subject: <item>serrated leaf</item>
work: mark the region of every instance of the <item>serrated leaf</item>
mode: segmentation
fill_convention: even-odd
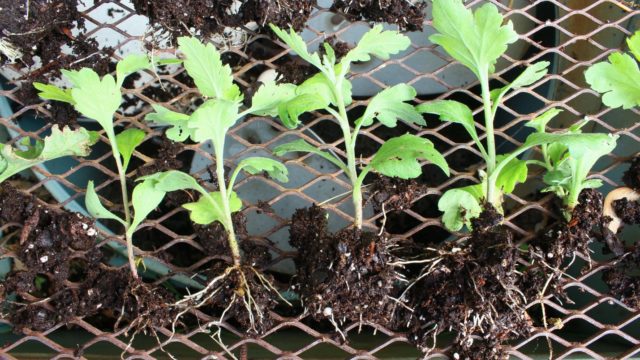
[[[407,36],[403,35],[396,31],[383,31],[382,25],[378,24],[366,33],[363,36],[354,48],[348,52],[343,59],[343,63],[347,62],[368,61],[374,56],[382,60],[388,60],[392,56],[406,49],[411,45],[411,41]]]
[[[418,105],[416,108],[418,112],[438,115],[441,121],[451,122],[461,124],[473,139],[476,144],[481,144],[475,127],[475,123],[471,109],[466,105],[457,101],[451,100],[437,100]]]
[[[83,68],[78,71],[73,71],[61,70],[64,75],[72,82],[74,86],[71,91],[72,96],[75,104],[74,106],[76,110],[86,117],[96,120],[104,129],[113,129],[113,116],[120,106],[122,99],[120,89],[114,78],[110,75],[105,75],[101,80],[97,73],[91,69],[87,68]]]
[[[547,124],[556,116],[563,111],[557,108],[551,108],[540,115],[525,123],[525,126],[535,129],[539,133],[546,133]]]
[[[172,111],[158,104],[151,104],[155,112],[147,114],[145,117],[145,121],[150,121],[164,125],[172,125],[166,132],[166,136],[171,140],[179,142],[184,142],[187,138],[193,134],[193,130],[188,128],[187,124],[191,116],[184,114]]]
[[[429,161],[439,167],[447,175],[449,175],[449,170],[447,162],[442,155],[434,147],[432,142],[424,138],[410,134],[406,134],[388,140],[383,144],[373,157],[368,166],[385,176],[392,177],[398,177],[404,179],[416,178],[422,174],[422,169],[419,160],[423,159]]]
[[[123,159],[123,170],[126,172],[131,158],[134,151],[143,141],[145,137],[145,132],[139,129],[135,128],[129,128],[120,133],[116,137],[116,142],[118,150]]]
[[[301,139],[295,141],[277,146],[272,152],[277,156],[282,156],[287,153],[294,152],[301,152],[312,153],[320,156],[332,163],[342,170],[347,172],[347,166],[340,160],[329,153],[321,150],[314,146]]]
[[[526,161],[515,158],[511,160],[501,169],[496,182],[496,187],[501,190],[503,194],[508,194],[512,193],[517,183],[523,183],[527,180],[528,170]],[[500,155],[496,157],[496,162],[498,163],[504,160],[505,155]]]
[[[0,144],[0,183],[12,176],[28,168],[46,161],[66,156],[87,156],[91,151],[91,146],[95,143],[95,139],[90,132],[83,128],[72,130],[67,127],[60,130],[58,126],[53,126],[51,130],[51,134],[44,139],[41,144],[36,144],[34,149],[20,150],[8,145]]]
[[[452,231],[459,231],[465,225],[469,228],[471,228],[471,219],[478,217],[482,210],[479,202],[477,198],[463,188],[460,189],[450,189],[443,194],[438,203],[438,210],[444,213],[442,219],[442,220],[446,228]]]
[[[238,169],[242,169],[250,174],[255,175],[266,171],[270,177],[280,182],[285,183],[289,181],[287,168],[280,162],[276,160],[264,157],[252,157],[243,159],[237,166]]]
[[[190,218],[194,223],[202,225],[207,225],[217,221],[225,225],[225,215],[221,210],[223,208],[223,199],[220,192],[211,192],[209,197],[205,196],[201,196],[199,200],[195,202],[184,204],[183,207],[190,211]],[[231,213],[239,211],[242,207],[242,203],[241,201],[235,192],[231,191],[229,203]]]
[[[322,64],[319,55],[316,53],[309,53],[307,46],[302,37],[295,32],[291,27],[288,33],[285,31],[270,23],[270,27],[279,38],[285,43],[299,56],[317,68],[322,70]]]
[[[288,101],[281,103],[278,107],[278,114],[281,121],[287,128],[294,129],[300,124],[299,116],[307,112],[313,111],[326,108],[328,105],[322,96],[304,93],[296,96]]]
[[[114,214],[103,206],[95,189],[93,181],[89,181],[87,185],[86,193],[85,198],[85,205],[89,214],[96,219],[108,219],[117,221],[126,227],[126,223],[121,218]]]
[[[636,61],[629,54],[613,53],[608,58],[609,62],[601,62],[593,65],[585,71],[585,79],[592,89],[602,94],[602,102],[609,107],[614,108],[622,107],[624,109],[629,109],[640,105],[640,70]]]
[[[118,87],[121,87],[126,77],[131,74],[144,69],[150,69],[152,65],[151,64],[147,55],[141,54],[130,54],[118,62],[116,66],[116,76],[118,84]]]
[[[138,226],[146,219],[148,215],[158,207],[164,198],[166,192],[160,190],[155,187],[155,181],[148,179],[136,185],[132,193],[132,199],[131,203],[133,204],[134,212],[132,221],[128,231],[129,235],[131,235],[136,231]]]
[[[636,59],[638,61],[640,61],[640,31],[636,31],[633,35],[626,40],[629,49]]]
[[[199,143],[209,140],[211,140],[215,143],[224,139],[228,130],[237,122],[239,114],[238,113],[240,104],[238,102],[221,99],[213,99],[207,101],[198,108],[191,116],[187,124],[192,140]]]
[[[178,48],[185,55],[184,66],[188,74],[194,81],[200,92],[204,95],[208,97],[233,101],[237,101],[242,97],[238,86],[233,83],[233,78],[231,69],[229,65],[223,65],[219,53],[211,43],[205,45],[197,39],[192,37],[180,37],[178,40]]]
[[[513,81],[509,84],[501,88],[495,89],[491,91],[491,98],[493,102],[495,102],[502,98],[508,91],[515,90],[532,85],[533,84],[542,78],[547,74],[550,62],[546,61],[540,61],[526,67],[524,71]]]
[[[497,59],[507,50],[507,46],[518,39],[517,33],[513,30],[513,26],[510,21],[503,25],[504,20],[495,5],[489,3],[482,6],[473,13],[463,5],[462,0],[433,0],[433,26],[438,33],[430,36],[430,41],[443,47],[448,54],[479,76],[487,71],[493,74]]]
[[[71,93],[71,89],[62,89],[54,85],[40,83],[34,81],[33,86],[39,91],[38,96],[44,99],[65,102],[74,105],[75,103]]]
[[[260,116],[278,116],[278,109],[279,105],[293,99],[296,95],[297,86],[293,84],[277,84],[273,81],[268,81],[259,87],[252,98],[252,105],[250,109],[250,113]]]
[[[415,98],[416,92],[414,88],[405,84],[399,84],[384,90],[374,96],[367,107],[360,121],[363,127],[372,125],[375,118],[387,127],[395,127],[398,120],[413,124],[426,125],[422,116],[413,105],[406,103],[406,101],[410,101]]]

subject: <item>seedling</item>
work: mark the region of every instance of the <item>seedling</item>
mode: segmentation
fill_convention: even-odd
[[[198,201],[183,205],[190,213],[191,220],[199,224],[205,225],[218,222],[224,227],[231,252],[233,264],[220,276],[210,281],[204,289],[183,299],[179,304],[189,304],[195,300],[197,307],[204,305],[211,297],[219,291],[220,282],[235,271],[239,272],[241,281],[235,293],[244,300],[249,312],[262,316],[261,312],[251,295],[251,290],[243,270],[250,268],[268,291],[276,291],[269,281],[250,266],[243,266],[232,218],[233,213],[241,210],[242,202],[233,189],[236,179],[242,170],[252,174],[267,172],[272,178],[284,182],[288,181],[286,167],[278,161],[263,157],[246,158],[239,162],[233,171],[228,182],[225,177],[224,158],[225,139],[228,132],[240,119],[249,114],[277,114],[277,107],[283,98],[290,98],[292,94],[292,86],[280,85],[270,82],[261,86],[253,96],[251,108],[240,112],[243,98],[239,88],[233,81],[230,66],[222,64],[218,51],[210,44],[205,45],[195,38],[182,37],[178,39],[179,49],[185,56],[184,65],[188,74],[192,77],[198,89],[207,100],[190,115],[175,112],[158,105],[152,105],[155,111],[147,115],[146,120],[171,126],[166,133],[167,137],[175,141],[184,141],[189,138],[197,143],[212,142],[214,151],[216,171],[217,191],[209,192],[190,175],[179,171],[171,171],[156,174],[143,178],[145,182],[152,182],[156,190],[163,192],[189,189],[197,191],[201,195]]]
[[[0,144],[0,184],[15,174],[16,174],[31,167],[47,161],[67,156],[88,156],[91,150],[90,148],[97,140],[96,134],[83,128],[72,130],[66,127],[61,130],[57,125],[52,127],[50,135],[41,140],[37,139],[33,145],[27,136],[18,142],[22,149],[5,144]]]
[[[143,219],[139,213],[132,218],[130,211],[130,203],[126,181],[126,173],[129,162],[136,147],[141,144],[145,136],[144,131],[137,129],[127,129],[116,135],[114,125],[114,117],[122,101],[121,88],[126,76],[143,69],[149,69],[151,65],[146,55],[131,55],[118,62],[116,69],[116,77],[107,74],[101,79],[95,71],[89,68],[83,68],[78,71],[62,70],[63,75],[72,83],[73,87],[68,89],[62,89],[53,85],[34,83],[39,92],[41,98],[65,102],[73,105],[75,109],[83,115],[96,121],[104,130],[110,144],[119,177],[124,216],[124,220],[109,211],[101,204],[92,182],[87,185],[86,203],[87,209],[91,215],[97,219],[102,218],[116,220],[124,226],[128,257],[132,275],[138,278],[133,249],[132,236]],[[134,204],[134,210],[145,208],[141,199],[139,204]],[[152,209],[143,215],[148,215]]]
[[[328,43],[323,44],[325,53],[322,57],[316,52],[309,52],[302,38],[291,29],[288,33],[272,25],[271,27],[278,37],[302,58],[320,71],[297,87],[290,84],[284,85],[294,89],[294,96],[278,106],[278,115],[285,126],[294,129],[300,124],[299,117],[303,113],[316,110],[324,110],[333,116],[340,126],[344,139],[346,151],[346,163],[341,159],[328,152],[317,148],[303,140],[299,140],[276,147],[273,152],[279,156],[289,152],[306,152],[319,155],[334,164],[346,174],[352,185],[352,198],[354,209],[354,226],[361,230],[363,221],[362,184],[367,174],[374,171],[386,176],[408,179],[420,176],[422,172],[419,160],[426,159],[437,165],[448,175],[449,170],[445,159],[434,147],[431,141],[414,135],[408,134],[386,141],[368,163],[357,160],[355,151],[356,141],[362,127],[370,126],[377,120],[387,127],[396,127],[398,120],[414,124],[425,125],[424,119],[409,102],[417,95],[414,88],[405,84],[399,84],[382,91],[372,98],[363,115],[354,121],[353,130],[345,108],[352,103],[351,92],[352,85],[347,76],[353,62],[370,60],[372,55],[386,61],[390,56],[406,49],[410,44],[409,38],[394,31],[382,31],[382,26],[376,26],[365,34],[356,46],[337,62],[334,51]]]
[[[517,184],[526,181],[528,172],[527,162],[516,157],[532,147],[555,142],[575,143],[571,134],[532,134],[526,142],[511,154],[497,154],[494,126],[494,121],[498,108],[507,92],[532,85],[541,79],[547,72],[548,62],[544,61],[531,64],[512,82],[500,88],[491,90],[489,86],[489,76],[494,73],[497,60],[518,37],[510,21],[504,24],[504,19],[494,4],[486,4],[480,7],[474,12],[464,6],[461,0],[433,0],[433,25],[437,33],[431,36],[430,40],[441,47],[451,56],[473,72],[479,80],[481,86],[486,142],[486,148],[477,133],[472,111],[467,105],[451,100],[438,100],[417,106],[418,111],[438,115],[442,121],[454,122],[462,125],[468,133],[479,150],[485,162],[486,170],[480,172],[480,183],[462,188],[448,190],[441,198],[438,205],[439,209],[444,212],[443,221],[446,227],[453,231],[458,231],[465,225],[470,226],[470,220],[478,216],[482,210],[481,204],[487,203],[502,212],[503,195],[511,193]],[[612,139],[606,135],[596,134],[588,134],[575,141],[580,144],[600,141],[609,144]]]
[[[602,187],[602,181],[598,179],[587,179],[591,169],[600,158],[612,152],[616,145],[617,136],[609,136],[602,134],[582,134],[582,136],[574,136],[570,141],[564,140],[540,145],[544,163],[533,162],[547,169],[543,179],[548,186],[541,191],[554,192],[563,202],[565,220],[571,221],[573,210],[578,203],[579,194],[585,189]],[[561,111],[557,109],[551,109],[530,121],[527,126],[534,128],[538,134],[545,134],[547,123]],[[585,120],[569,128],[567,134],[581,134],[581,129],[589,120]]]

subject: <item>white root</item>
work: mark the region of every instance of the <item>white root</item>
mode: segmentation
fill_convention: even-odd
[[[20,59],[23,55],[21,51],[12,43],[7,40],[6,38],[0,38],[0,53],[4,54],[7,57],[11,63],[15,63],[17,59]]]
[[[608,193],[604,201],[603,216],[609,216],[612,220],[608,225],[609,230],[615,235],[622,224],[622,220],[618,217],[613,208],[613,202],[621,199],[626,198],[630,201],[638,201],[640,198],[640,194],[630,188],[626,187],[619,187]]]

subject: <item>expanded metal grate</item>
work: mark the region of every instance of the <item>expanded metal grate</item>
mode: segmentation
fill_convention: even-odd
[[[603,193],[619,185],[625,161],[637,151],[640,140],[640,111],[611,110],[601,105],[598,94],[588,88],[582,75],[585,69],[623,47],[623,40],[634,31],[640,12],[634,4],[615,0],[514,1],[478,0],[469,2],[470,7],[489,1],[496,4],[515,25],[521,37],[510,52],[501,59],[495,81],[502,82],[527,64],[543,59],[552,61],[554,70],[534,86],[509,94],[501,107],[496,133],[504,151],[524,140],[522,123],[554,106],[564,110],[560,120],[552,124],[558,129],[589,115],[593,120],[593,131],[608,131],[622,136],[619,147],[597,170],[596,177],[604,181]],[[227,331],[221,336],[226,349],[197,327],[169,338],[170,329],[157,329],[160,345],[154,337],[141,335],[130,345],[124,332],[104,333],[91,318],[77,318],[68,325],[59,324],[47,331],[20,335],[0,334],[0,358],[100,358],[123,353],[126,358],[166,358],[168,352],[179,358],[229,358],[228,351],[241,358],[323,358],[418,357],[423,355],[408,342],[404,335],[375,324],[352,324],[343,329],[349,342],[337,342],[331,328],[319,325],[302,315],[293,317],[275,313],[276,325],[260,337],[247,337],[228,323],[221,325]],[[575,304],[561,303],[550,297],[544,301],[548,312],[564,324],[547,330],[540,328],[528,338],[513,342],[511,352],[514,358],[526,359],[545,355],[548,336],[552,341],[555,358],[629,358],[640,353],[640,312],[607,295],[607,287],[599,280],[611,257],[601,255],[594,244],[593,265],[585,273],[587,258],[579,257],[563,283]],[[297,174],[289,184],[281,184],[261,176],[248,176],[237,183],[237,191],[245,201],[249,225],[250,240],[269,247],[274,257],[269,268],[283,272],[291,271],[293,252],[287,245],[289,220],[294,210],[345,192],[350,187],[339,169],[319,168],[312,156],[288,159],[287,166]],[[433,140],[453,167],[451,178],[434,177],[427,165],[421,181],[430,188],[410,209],[387,215],[387,231],[425,245],[443,241],[451,235],[444,228],[435,209],[438,197],[448,188],[474,179],[480,154],[455,125],[430,119],[428,127],[401,125],[392,131],[377,124],[364,130],[362,153],[366,156],[386,139],[408,131]],[[367,103],[366,96],[402,81],[417,87],[422,101],[434,98],[461,98],[478,113],[482,112],[477,83],[468,80],[467,70],[450,59],[426,39],[433,30],[428,16],[422,32],[407,33],[414,43],[408,50],[386,62],[374,61],[357,68],[352,80],[356,89],[365,89],[349,108],[354,111]],[[276,145],[299,137],[341,153],[342,139],[334,135],[337,126],[330,116],[317,113],[296,131],[287,130],[275,119],[259,117],[244,120],[230,132],[227,161],[231,164],[250,154],[269,154]],[[177,207],[145,223],[145,237],[155,239],[154,247],[138,248],[138,253],[171,270],[153,282],[160,285],[176,274],[191,276],[212,261],[193,234],[180,233],[175,220],[186,219],[186,210]],[[113,59],[141,45],[149,35],[148,29],[130,25],[141,20],[128,1],[86,1],[82,14],[87,20],[87,36],[99,38],[107,35],[119,39]],[[263,70],[277,68],[289,54],[282,44],[264,35],[255,35],[244,44],[227,50],[224,57],[232,63],[236,82],[247,90]],[[556,218],[550,210],[552,194],[537,195],[535,180],[531,186],[508,196],[506,223],[523,243],[535,237],[536,225]],[[45,177],[27,186],[27,191],[42,195],[45,185],[57,182],[70,190],[71,196],[61,203],[49,201],[60,208],[83,199],[84,188],[69,180],[79,173],[102,173],[103,203],[112,205],[104,192],[118,179],[110,164],[111,153],[103,152],[95,159],[79,159],[79,165],[52,174],[38,167],[35,171]],[[181,70],[167,74],[146,73],[126,94],[147,104],[156,101],[153,89],[162,86],[180,89],[175,98],[163,99],[163,104],[180,110],[192,102],[196,90],[188,86]],[[22,106],[17,87],[0,93],[15,103],[13,115],[0,118],[0,124],[23,136],[40,136],[52,126],[44,121],[40,128],[27,130],[22,118],[37,113],[47,117],[47,103]],[[349,42],[368,28],[364,23],[341,23],[333,34],[319,30],[329,14],[325,3],[314,11],[304,35],[316,46],[330,35]],[[147,106],[118,116],[117,125],[144,129],[148,146],[133,154],[139,166],[154,157],[153,137],[162,136],[162,129],[151,127],[142,119],[151,109]],[[207,148],[187,144],[180,152],[182,157],[199,159],[191,168],[197,176],[208,177],[205,163],[214,161]],[[351,222],[348,197],[326,204],[334,230]],[[181,252],[197,253],[194,263],[174,261],[166,255]],[[430,357],[442,356],[449,344],[446,336],[441,337]],[[380,226],[384,215],[369,212],[366,221]],[[259,57],[256,46],[275,48],[274,55]],[[102,231],[102,247],[121,239]],[[214,314],[193,311],[203,324],[213,319]],[[3,224],[0,231],[8,234],[20,224]],[[98,21],[111,8],[117,9],[108,21]],[[262,211],[258,202],[267,202],[275,212]],[[156,55],[172,51],[154,49]],[[137,172],[132,170],[128,175],[133,181]],[[625,236],[634,236],[632,228]]]

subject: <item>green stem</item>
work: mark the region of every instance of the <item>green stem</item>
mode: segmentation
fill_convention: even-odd
[[[494,127],[494,121],[495,113],[492,108],[492,104],[490,96],[490,92],[488,76],[488,72],[485,68],[480,71],[479,79],[481,86],[485,123],[488,159],[486,159],[487,171],[487,175],[490,179],[496,168],[496,153]],[[497,207],[497,206],[501,204],[497,204],[498,200],[494,198],[496,195],[495,182],[493,185],[491,181],[487,181],[487,188],[485,192],[487,195],[487,201]]]
[[[236,238],[232,218],[227,187],[225,182],[224,163],[224,157],[223,155],[225,139],[223,134],[217,141],[214,141],[214,147],[216,162],[216,173],[218,184],[218,189],[221,196],[223,208],[223,212],[225,215],[225,222],[224,226],[228,236],[228,241],[232,256],[234,266],[241,266],[241,257],[239,245]]]
[[[128,261],[132,276],[137,279],[138,278],[137,267],[135,263],[135,257],[133,247],[132,234],[130,234],[128,230],[125,234],[126,243],[127,249],[127,253]]]

